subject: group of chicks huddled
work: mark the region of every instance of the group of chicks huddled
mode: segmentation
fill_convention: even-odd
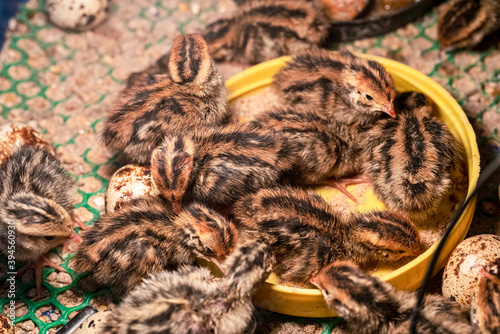
[[[392,78],[379,63],[344,53],[336,54],[325,51],[307,51],[296,56],[275,76],[275,85],[283,94],[283,107],[262,112],[251,124],[226,124],[228,109],[224,84],[215,67],[202,35],[181,35],[175,40],[170,54],[167,74],[145,74],[143,81],[126,89],[106,120],[102,136],[106,146],[122,153],[128,161],[151,165],[151,175],[162,196],[133,199],[118,210],[106,213],[82,236],[83,242],[69,265],[78,272],[90,271],[98,283],[109,286],[117,298],[126,296],[107,323],[104,332],[152,332],[166,330],[178,333],[240,333],[250,329],[253,310],[252,295],[272,270],[288,282],[317,284],[328,298],[334,278],[327,269],[349,259],[359,265],[391,263],[401,258],[417,256],[424,250],[416,227],[404,214],[416,210],[431,210],[451,189],[454,170],[461,171],[462,150],[444,124],[431,113],[431,107],[424,95],[412,92],[396,96]],[[18,234],[16,241],[18,260],[37,260],[38,272],[46,260],[43,253],[65,241],[77,241],[70,212],[75,188],[54,156],[38,146],[20,146],[0,168],[5,182],[1,190],[2,221],[15,220]],[[338,186],[346,192],[338,178],[353,176],[363,169],[370,158],[367,176],[390,211],[342,214],[320,197],[300,189],[300,185],[326,183]],[[220,279],[194,264],[197,258],[211,261],[221,268],[226,275]],[[389,170],[390,159],[398,159],[402,165],[395,170]],[[335,297],[330,306],[338,311],[344,308]]]
[[[204,34],[182,35],[175,39],[171,51],[150,68],[132,75],[126,88],[106,118],[101,138],[108,148],[121,154],[126,161],[150,166],[151,176],[161,195],[134,198],[115,211],[105,213],[82,236],[83,241],[69,265],[77,272],[90,272],[99,284],[109,286],[115,296],[124,300],[110,316],[102,333],[155,332],[190,333],[250,333],[254,326],[252,297],[271,271],[290,283],[313,283],[323,292],[327,305],[344,317],[353,331],[360,333],[404,333],[415,298],[412,294],[397,291],[361,270],[358,266],[385,264],[417,256],[425,250],[416,227],[409,218],[414,214],[432,214],[464,174],[464,149],[434,114],[429,99],[417,92],[396,94],[392,77],[378,62],[361,58],[347,52],[333,53],[318,49],[299,51],[312,45],[307,41],[323,30],[321,20],[311,19],[304,31],[290,25],[296,17],[303,23],[312,1],[258,1],[245,2],[241,7],[260,20],[247,21],[244,16],[219,20],[209,26]],[[1,251],[8,256],[7,239],[8,221],[16,221],[16,253],[19,260],[36,260],[38,289],[41,265],[48,264],[44,254],[54,247],[69,241],[80,241],[73,229],[72,209],[75,187],[51,152],[36,145],[20,145],[0,167],[0,179],[5,180],[0,189]],[[212,58],[231,60],[246,59],[262,60],[259,51],[269,55],[296,53],[274,78],[274,85],[280,93],[282,106],[261,111],[252,123],[230,124],[226,89]],[[344,214],[318,195],[302,190],[303,185],[325,184],[337,187],[354,201],[345,184],[370,181],[378,197],[385,203],[389,210]],[[456,304],[435,296],[427,298],[419,320],[419,333],[470,333],[470,326]],[[219,267],[225,276],[217,277],[194,261],[207,260]]]
[[[334,280],[324,268],[349,260],[359,265],[389,264],[400,259],[418,256],[424,249],[417,229],[408,217],[414,210],[432,212],[452,189],[453,177],[463,173],[463,150],[444,124],[433,113],[429,101],[422,94],[411,92],[396,95],[392,78],[379,63],[346,53],[333,53],[322,50],[303,51],[294,56],[274,78],[274,85],[281,92],[282,106],[262,111],[252,123],[228,123],[229,114],[224,83],[216,70],[206,42],[200,34],[176,37],[162,73],[153,73],[150,68],[135,74],[107,117],[102,134],[106,146],[123,154],[125,161],[150,166],[151,176],[161,195],[134,198],[101,217],[83,236],[83,242],[71,263],[77,272],[90,272],[98,283],[109,286],[115,296],[127,296],[107,323],[105,332],[154,331],[168,330],[178,333],[240,333],[252,328],[252,296],[271,270],[285,281],[298,284]],[[336,186],[349,196],[344,183],[365,182],[364,178],[352,178],[364,170],[379,196],[389,207],[389,211],[343,214],[319,196],[299,188],[304,185],[325,184]],[[194,263],[201,259],[211,261],[223,271],[224,277],[219,279]],[[397,159],[400,165],[392,171],[387,164],[396,165],[391,159]]]

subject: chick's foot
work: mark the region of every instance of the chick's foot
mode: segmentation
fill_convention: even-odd
[[[322,184],[335,188],[342,192],[343,194],[356,203],[358,203],[357,199],[349,192],[346,188],[347,185],[356,184],[368,183],[370,181],[366,178],[362,177],[357,177],[359,178],[352,178],[334,179],[334,178],[323,180]]]

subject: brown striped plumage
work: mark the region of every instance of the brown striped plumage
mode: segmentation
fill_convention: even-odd
[[[78,272],[90,271],[98,283],[110,286],[115,295],[121,295],[138,285],[147,276],[165,269],[176,269],[179,265],[192,263],[196,258],[203,258],[219,264],[232,252],[237,241],[237,231],[233,225],[218,214],[202,205],[194,203],[188,206],[177,215],[173,214],[160,198],[145,198],[132,201],[120,210],[103,216],[95,223],[94,227],[83,235],[83,242],[78,252],[72,260],[72,266]]]
[[[276,136],[272,130],[264,130],[251,125],[243,124],[231,124],[226,126],[200,129],[166,138],[163,144],[153,152],[151,164],[153,177],[163,196],[173,204],[174,210],[179,210],[181,201],[188,202],[192,200],[200,202],[217,209],[221,209],[229,205],[242,196],[261,188],[273,186],[277,183],[283,172],[289,170],[292,165],[292,158],[283,140]]]
[[[323,269],[310,281],[322,291],[327,305],[345,319],[350,333],[365,334],[409,334],[410,317],[417,300],[415,292],[396,291],[391,285],[376,278],[363,271],[353,263],[345,261],[338,261]],[[439,295],[426,295],[423,305],[418,318],[417,333],[422,334],[471,334],[472,330],[466,315],[457,302],[449,300]]]
[[[393,102],[396,93],[392,77],[378,62],[355,56],[348,52],[337,53],[325,50],[304,51],[294,57],[274,76],[274,84],[283,96],[284,102],[292,107],[305,107],[323,111],[326,117],[335,119],[336,121],[350,125],[357,124],[370,124],[382,117],[384,113],[395,116]]]
[[[73,207],[78,201],[77,190],[73,180],[69,177],[59,161],[46,148],[35,146],[19,146],[12,154],[0,167],[0,250],[5,256],[14,255],[17,261],[36,261],[36,267],[35,271],[37,288],[40,292],[41,284],[41,265],[49,265],[63,271],[60,266],[53,264],[43,256],[52,249],[69,241],[78,241],[79,239],[73,229],[73,220],[72,215]],[[13,246],[15,246],[15,254],[11,253]]]
[[[441,50],[465,47],[473,47],[481,42],[487,36],[500,28],[500,1],[496,0],[451,0],[443,9],[439,15],[438,24],[438,37]]]
[[[235,14],[229,17],[220,19],[208,25],[205,29],[203,35],[209,47],[212,57],[219,61],[236,61],[244,63],[254,64],[282,56],[296,53],[301,50],[316,47],[323,42],[327,34],[328,22],[322,10],[313,1],[275,0],[254,0],[242,3]]]
[[[359,138],[363,129],[351,127],[328,118],[318,112],[310,109],[280,107],[258,115],[254,123],[260,126],[275,130],[277,135],[285,139],[292,155],[296,157],[295,164],[290,173],[290,179],[300,183],[317,184],[329,177],[341,178],[354,175],[361,170],[361,149],[359,145]]]
[[[130,293],[110,316],[102,330],[102,334],[149,333],[199,334],[203,333],[232,334],[248,333],[254,310],[252,297],[257,287],[262,283],[269,273],[272,262],[272,257],[267,246],[259,242],[252,243],[238,246],[235,251],[227,260],[228,275],[221,279],[214,277],[208,269],[192,266],[185,266],[176,271],[164,271],[146,280],[135,290]]]
[[[227,93],[223,80],[214,67],[205,42],[199,34],[178,36],[174,41],[168,67],[168,74],[147,75],[144,79],[144,84],[126,89],[111,111],[106,119],[102,136],[105,145],[114,151],[123,151],[127,158],[131,161],[144,164],[149,163],[152,150],[159,145],[166,135],[198,125],[213,125],[225,123],[227,116]]]
[[[367,134],[363,146],[365,150],[364,167],[368,178],[373,184],[375,194],[391,209],[411,214],[424,215],[434,212],[453,188],[454,181],[460,181],[464,173],[464,151],[462,147],[450,132],[445,124],[432,114],[432,109],[423,94],[408,92],[400,95],[396,102],[398,117],[394,119],[388,119],[380,120]]]
[[[483,269],[480,276],[478,285],[476,289],[474,304],[473,308],[475,312],[475,316],[480,332],[484,334],[500,334],[500,279],[496,276],[500,275],[498,273],[495,275]]]
[[[233,212],[242,239],[249,238],[258,238],[268,243],[277,261],[273,271],[287,281],[296,282],[307,282],[324,267],[335,260],[350,259],[361,264],[389,263],[408,256],[414,256],[423,252],[418,232],[411,222],[395,214],[388,212],[375,212],[342,216],[318,195],[306,192],[300,189],[287,187],[276,189],[263,189],[254,194],[245,197],[235,204]]]

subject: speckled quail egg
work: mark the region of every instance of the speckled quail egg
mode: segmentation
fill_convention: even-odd
[[[61,27],[83,31],[94,27],[103,21],[107,16],[110,6],[110,0],[46,0],[45,9],[50,20],[55,24]]]
[[[444,296],[455,300],[465,307],[469,307],[477,286],[482,268],[493,274],[500,274],[500,237],[495,235],[485,234],[469,238],[460,243],[453,252],[444,270],[442,284],[442,291]]]
[[[135,198],[160,196],[160,192],[156,186],[152,177],[150,167],[135,165],[132,164],[124,166],[115,172],[109,182],[105,197],[106,199],[106,212],[111,213],[123,207],[124,203]]]
[[[19,123],[10,123],[0,128],[0,164],[4,162],[13,152],[15,148],[23,145],[36,146],[42,148],[55,155],[55,148],[47,139],[47,138],[35,129],[33,127]]]
[[[90,316],[85,320],[84,320],[80,326],[75,329],[72,334],[94,334],[102,332],[102,327],[105,325],[107,317],[112,313],[109,311],[102,311],[94,314]]]
[[[2,313],[0,313],[0,334],[13,334],[14,332],[14,327],[11,322],[11,321],[8,316]]]

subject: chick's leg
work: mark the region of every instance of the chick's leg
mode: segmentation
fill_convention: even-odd
[[[35,275],[36,286],[38,297],[40,297],[41,293],[42,267],[51,267],[63,272],[67,272],[64,268],[57,264],[53,262],[44,255],[41,255],[36,261],[28,263],[17,271],[17,275],[18,277],[28,270],[30,269],[34,269]]]
[[[335,188],[342,192],[342,193],[356,203],[358,202],[356,198],[346,189],[346,186],[352,184],[358,184],[367,183],[370,181],[369,180],[363,177],[359,177],[357,178],[352,178],[334,179],[334,178],[323,180],[322,184],[330,186]]]

